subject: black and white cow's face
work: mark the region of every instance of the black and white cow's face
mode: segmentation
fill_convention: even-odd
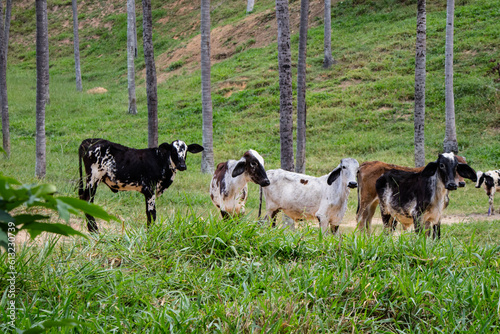
[[[340,176],[347,181],[347,187],[351,188],[355,188],[358,186],[356,178],[359,168],[359,164],[357,160],[352,158],[346,158],[341,160],[341,162],[330,174],[327,180],[328,185],[332,185],[333,182]]]
[[[245,172],[250,178],[253,182],[263,187],[269,186],[270,182],[267,176],[264,166],[264,160],[260,154],[254,150],[250,150],[245,152],[244,156],[239,160],[232,173],[232,177],[237,177]]]
[[[180,140],[176,140],[171,144],[165,143],[159,146],[170,151],[171,167],[176,170],[183,171],[187,169],[186,164],[186,158],[187,152],[194,153],[198,153],[203,151],[205,149],[201,145],[195,144],[186,145],[186,143]]]
[[[457,159],[453,153],[445,153],[439,155],[437,160],[428,164],[422,172],[422,175],[429,177],[437,173],[445,186],[446,190],[455,190],[458,188],[457,179],[458,181],[457,174],[465,178],[471,179],[474,183],[477,179],[476,172],[468,165],[463,163],[459,163]]]

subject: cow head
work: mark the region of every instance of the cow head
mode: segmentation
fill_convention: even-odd
[[[244,155],[238,162],[235,167],[232,173],[232,177],[236,177],[246,172],[252,181],[253,182],[263,187],[269,186],[270,182],[267,176],[264,166],[264,160],[259,153],[254,150],[248,150]]]
[[[426,165],[426,166],[422,172],[422,176],[429,177],[434,175],[437,173],[444,184],[447,190],[456,190],[458,187],[456,180],[457,174],[465,178],[471,179],[472,181],[476,182],[477,178],[476,173],[471,167],[463,163],[459,163],[457,159],[453,153],[445,153],[439,155],[437,160]]]
[[[171,143],[173,144],[164,143],[160,145],[160,148],[169,152],[170,154],[170,158],[172,167],[180,171],[183,171],[187,169],[185,161],[187,152],[194,153],[198,153],[203,151],[205,149],[201,145],[195,144],[186,145],[186,143],[180,140],[176,140]]]
[[[342,175],[346,182],[349,188],[357,188],[357,183],[356,176],[359,168],[359,164],[356,159],[350,158],[341,159],[341,163],[332,171],[328,177],[327,181],[328,185],[332,185],[332,184],[338,177]]]

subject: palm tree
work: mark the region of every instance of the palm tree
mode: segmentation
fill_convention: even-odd
[[[46,173],[46,147],[45,124],[45,108],[48,96],[49,86],[49,64],[48,31],[47,8],[47,4],[46,0],[36,0],[36,59],[37,77],[36,100],[36,155],[35,176],[42,179]]]
[[[76,83],[76,87],[77,91],[82,91],[82,83],[81,74],[80,59],[79,44],[78,23],[77,4],[77,0],[72,0],[73,21],[74,43],[74,51],[75,65]]]
[[[128,80],[128,89],[129,103],[128,112],[131,114],[137,114],[136,100],[135,83],[135,66],[134,62],[136,49],[135,40],[135,0],[127,0],[127,58]]]
[[[288,0],[276,0],[276,14],[278,30],[278,55],[279,75],[280,97],[280,135],[281,157],[281,168],[288,171],[294,171],[293,144],[293,123],[292,68],[290,44],[289,15],[288,4]]]
[[[443,142],[444,152],[451,152],[458,153],[458,147],[456,131],[453,85],[453,47],[454,43],[453,39],[454,31],[454,0],[447,0],[447,14],[446,35],[445,58],[445,101],[446,123],[445,137]]]
[[[295,171],[299,173],[305,173],[305,162],[306,140],[306,103],[305,99],[306,95],[306,62],[307,40],[308,22],[309,0],[301,0],[300,22],[299,45],[297,83],[297,149]]]
[[[146,69],[146,86],[147,94],[148,116],[148,148],[158,147],[158,123],[157,108],[158,104],[157,95],[157,82],[155,65],[153,44],[152,35],[152,23],[151,0],[142,0],[143,10],[143,40]]]
[[[420,167],[425,165],[425,145],[424,136],[425,114],[425,93],[426,71],[426,5],[425,0],[418,0],[417,5],[417,30],[416,45],[415,68],[415,100],[414,123],[415,158],[415,166]]]
[[[7,0],[5,11],[5,25],[3,21],[3,5],[1,0],[0,1],[0,73],[0,110],[2,117],[2,126],[3,148],[7,157],[10,157],[10,129],[7,88],[6,76],[7,68],[7,56],[9,36],[10,24],[11,16],[12,0]]]
[[[335,62],[332,55],[331,46],[331,0],[325,0],[324,3],[324,55],[323,68],[330,68]]]
[[[211,93],[211,80],[210,76],[211,71],[210,56],[210,0],[201,0],[201,25],[200,29],[201,35],[201,70],[202,92],[202,115],[203,119],[202,130],[202,141],[204,149],[202,153],[201,170],[202,173],[213,173],[214,169],[213,140],[213,115]]]

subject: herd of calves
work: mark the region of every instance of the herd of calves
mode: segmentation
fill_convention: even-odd
[[[369,229],[375,210],[379,204],[384,227],[392,231],[398,222],[406,229],[413,225],[417,233],[424,229],[428,235],[432,229],[433,238],[440,238],[440,222],[443,211],[449,203],[448,192],[465,186],[464,178],[472,180],[478,189],[483,183],[489,199],[488,215],[494,214],[493,199],[496,190],[500,188],[500,170],[476,173],[466,162],[464,158],[450,153],[439,154],[437,160],[419,168],[404,167],[377,161],[366,162],[360,165],[354,158],[345,158],[327,175],[315,177],[279,169],[265,171],[263,157],[254,150],[248,150],[240,160],[230,160],[218,164],[210,184],[210,196],[213,203],[220,211],[223,218],[229,218],[243,214],[248,194],[247,182],[258,184],[266,203],[266,219],[275,224],[276,215],[281,211],[295,221],[303,219],[317,219],[322,232],[327,232],[328,228],[335,234],[345,215],[350,188],[358,188],[357,228],[361,230]],[[114,192],[134,190],[142,193],[145,197],[148,227],[156,218],[155,199],[172,184],[177,171],[186,170],[186,153],[200,153],[205,149],[196,143],[188,145],[180,140],[161,144],[158,148],[137,149],[131,148],[99,138],[84,139],[79,148],[79,168],[80,172],[79,197],[93,203],[98,184],[102,182]],[[90,232],[99,232],[94,216],[87,215],[87,227]],[[85,169],[85,180],[83,179],[82,164]]]

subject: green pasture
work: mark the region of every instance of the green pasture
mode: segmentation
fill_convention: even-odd
[[[147,231],[144,196],[133,192],[114,193],[100,185],[95,202],[124,223],[102,223],[100,237],[54,240],[45,236],[33,244],[19,245],[17,256],[17,328],[27,329],[45,320],[76,319],[77,327],[62,327],[51,332],[104,333],[200,333],[204,332],[241,333],[490,333],[499,331],[500,303],[500,220],[485,220],[489,202],[483,189],[476,189],[470,180],[464,188],[451,193],[446,215],[473,217],[472,221],[443,226],[442,239],[436,242],[408,233],[386,236],[378,225],[373,236],[358,235],[351,227],[341,227],[342,236],[319,236],[316,224],[301,223],[295,231],[258,224],[259,188],[251,183],[246,217],[236,221],[221,221],[208,193],[211,176],[200,174],[201,155],[189,154],[187,160],[188,171],[178,173],[172,186],[157,200],[158,222]],[[345,156],[364,161],[376,160],[413,166],[413,118],[416,0],[346,0],[332,6],[332,49],[337,63],[329,70],[322,69],[323,39],[322,17],[312,18],[315,23],[309,31],[307,62],[307,174],[318,176],[331,172]],[[53,183],[61,195],[77,197],[78,147],[84,138],[99,137],[137,148],[147,147],[147,107],[142,58],[142,28],[138,28],[139,54],[137,61],[137,115],[128,115],[126,64],[126,14],[117,10],[103,18],[96,3],[91,10],[83,3],[79,19],[101,18],[107,27],[83,26],[80,35],[84,92],[76,92],[71,44],[59,43],[71,37],[71,1],[49,0],[50,46],[50,104],[46,106],[47,176],[43,181],[35,178],[35,111],[36,77],[34,44],[16,43],[16,37],[34,34],[34,10],[14,7],[8,70],[8,85],[12,157],[0,157],[0,171],[25,183]],[[500,59],[500,0],[464,0],[456,1],[454,83],[457,134],[460,152],[475,170],[500,169],[500,83],[490,70]],[[215,162],[240,158],[247,149],[255,149],[264,157],[267,169],[280,168],[279,125],[279,93],[276,43],[253,49],[250,35],[234,55],[212,66],[212,86]],[[158,88],[159,142],[182,141],[202,144],[201,73],[180,61],[157,68],[157,72],[173,72]],[[445,128],[444,97],[444,51],[447,1],[438,0],[427,5],[426,161],[433,161],[441,151]],[[199,6],[176,17],[170,13],[181,10],[184,2],[153,1],[155,56],[184,46],[199,30]],[[212,5],[212,27],[234,24],[245,18],[243,2],[234,0]],[[353,222],[357,204],[356,191],[351,191],[345,222]],[[6,296],[4,292],[0,301],[0,329],[7,329]],[[295,80],[299,33],[293,32],[291,43]],[[273,9],[274,0],[256,1],[254,14]],[[1,253],[0,275],[7,278],[6,253]],[[70,223],[83,231],[85,227],[82,217],[74,217]],[[103,86],[108,92],[94,95],[86,90]],[[142,23],[142,13],[138,10],[138,25]],[[0,292],[8,285],[2,278]]]

